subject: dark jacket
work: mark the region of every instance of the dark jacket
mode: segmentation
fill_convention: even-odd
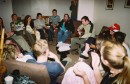
[[[65,23],[66,30],[71,31],[73,33],[75,30],[73,23],[74,22],[70,19],[66,22]],[[58,27],[60,30],[60,26],[61,28],[64,22],[64,19],[63,18]]]

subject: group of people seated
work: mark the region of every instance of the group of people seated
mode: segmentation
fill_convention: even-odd
[[[12,21],[10,24],[11,28],[11,32],[6,33],[5,36],[5,44],[3,52],[2,60],[15,60],[25,62],[38,64],[42,64],[46,66],[50,77],[51,79],[51,84],[58,84],[57,81],[56,81],[59,75],[64,74],[63,81],[62,79],[62,84],[129,84],[130,82],[129,80],[130,76],[130,66],[129,68],[130,60],[130,49],[126,43],[125,44],[125,40],[126,34],[120,31],[120,25],[116,23],[112,26],[108,27],[104,26],[101,31],[97,37],[95,37],[95,31],[93,23],[92,23],[86,15],[81,18],[82,24],[78,27],[77,31],[78,33],[78,37],[71,38],[71,51],[74,50],[78,49],[79,54],[79,58],[76,64],[65,71],[65,67],[61,62],[57,56],[57,55],[50,51],[48,44],[48,42],[52,41],[54,36],[55,32],[57,32],[57,44],[61,44],[65,43],[67,38],[75,31],[73,21],[69,16],[68,14],[64,14],[64,18],[60,22],[60,16],[57,15],[57,10],[53,8],[52,13],[53,14],[50,18],[50,28],[47,28],[47,27],[42,17],[42,13],[37,13],[37,17],[34,21],[32,20],[30,15],[25,16],[24,20],[23,21],[19,20],[16,14],[12,14]],[[2,18],[0,18],[0,29],[4,28],[4,24]],[[85,60],[89,59],[90,57],[91,59],[90,63],[86,63]],[[49,33],[48,34],[48,41],[46,39],[45,32]],[[50,62],[48,58],[54,59],[54,60]]]

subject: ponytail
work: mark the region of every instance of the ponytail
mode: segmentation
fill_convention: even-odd
[[[123,70],[118,77],[116,81],[116,84],[130,84],[130,58],[127,57],[129,56],[125,56],[122,58],[123,60],[124,65]]]

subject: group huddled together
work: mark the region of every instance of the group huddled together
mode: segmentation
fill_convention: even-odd
[[[110,27],[104,26],[99,34],[100,35],[95,36],[95,29],[94,25],[89,19],[86,15],[81,18],[81,25],[76,29],[74,28],[73,19],[69,18],[69,14],[64,14],[64,18],[60,21],[60,16],[57,15],[57,10],[53,8],[52,12],[52,16],[49,17],[49,24],[45,24],[45,22],[43,18],[41,13],[37,13],[36,19],[34,20],[32,19],[30,15],[26,15],[24,19],[20,20],[17,15],[18,14],[12,14],[12,22],[10,23],[11,31],[5,33],[5,42],[2,59],[5,60],[15,60],[19,61],[45,65],[47,68],[51,81],[52,84],[58,84],[56,81],[58,76],[62,74],[64,74],[63,81],[62,79],[62,84],[130,84],[129,77],[130,79],[130,49],[126,43],[125,44],[125,40],[126,34],[120,31],[120,25],[116,23]],[[71,48],[70,52],[77,51],[78,51],[79,55],[79,58],[76,64],[65,71],[65,67],[61,62],[57,56],[57,55],[50,51],[48,43],[54,40],[54,36],[57,35],[57,45],[66,43],[67,38],[73,33],[74,33],[77,32],[78,36],[76,37],[72,37],[71,40]],[[0,18],[0,29],[5,28],[4,25],[2,18]],[[85,61],[85,60],[90,59],[91,57],[91,61],[88,65]],[[54,61],[49,61],[48,62],[49,58],[54,59]],[[46,39],[46,34],[47,32],[48,42]]]

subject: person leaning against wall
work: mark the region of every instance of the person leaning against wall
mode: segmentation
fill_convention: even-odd
[[[71,15],[71,19],[73,20],[77,20],[78,7],[78,0],[72,0],[71,3],[70,7]]]
[[[51,79],[51,84],[58,84],[56,83],[55,83],[57,79],[58,76],[64,72],[65,68],[62,64],[57,56],[49,50],[49,48],[48,44],[46,40],[41,39],[37,41],[36,42],[33,48],[33,52],[37,59],[30,59],[26,61],[30,63],[42,64],[46,66],[50,77]],[[55,60],[56,61],[48,61],[48,58],[51,58]]]

